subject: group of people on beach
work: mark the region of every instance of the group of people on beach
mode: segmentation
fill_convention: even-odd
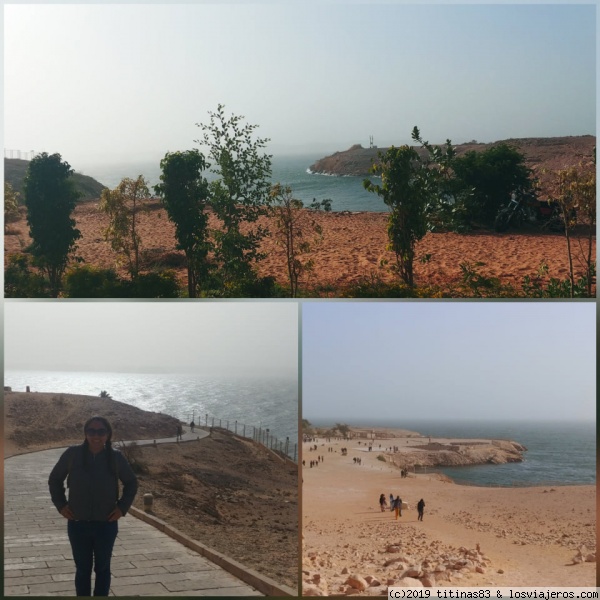
[[[402,505],[403,503],[401,499],[398,494],[395,499],[393,495],[394,494],[390,493],[390,501],[389,505],[390,511],[394,511],[396,520],[402,516]],[[425,503],[423,499],[419,499],[421,500],[417,504],[418,520],[423,521],[423,518]],[[379,505],[380,503],[381,512],[385,512],[387,505],[386,495],[382,493],[379,498]]]

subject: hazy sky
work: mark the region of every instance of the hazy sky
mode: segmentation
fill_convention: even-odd
[[[463,302],[343,303],[304,303],[302,318],[302,415],[310,421],[358,422],[362,419],[374,420],[401,419],[596,420],[596,359],[595,304],[534,302],[524,303]]]
[[[294,303],[225,302],[197,303],[177,302],[16,302],[4,301],[5,335],[5,370],[85,370],[139,372],[183,372],[212,375],[298,376],[298,308]]]
[[[491,141],[513,137],[596,134],[596,5],[506,4],[403,4],[399,3],[275,2],[256,4],[47,4],[6,5],[4,9],[4,79],[5,149],[59,152],[75,169],[120,161],[160,160],[167,151],[191,149],[202,134],[196,123],[208,121],[208,112],[224,102],[228,112],[242,115],[260,127],[257,133],[272,140],[269,150],[276,153],[312,150],[324,153],[344,149],[357,142],[368,146],[370,134],[379,146],[409,142],[413,125],[419,126],[425,139],[435,142]]]

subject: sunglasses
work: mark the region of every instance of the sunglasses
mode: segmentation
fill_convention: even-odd
[[[107,429],[105,428],[97,428],[99,429],[93,428],[87,428],[85,433],[91,436],[97,435],[99,436],[103,436],[107,434]]]

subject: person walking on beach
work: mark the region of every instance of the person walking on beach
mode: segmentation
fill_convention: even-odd
[[[191,432],[194,433],[195,423],[193,419],[190,423]]]
[[[379,501],[381,512],[384,512],[387,503],[386,501],[385,494],[382,493],[380,496]]]
[[[393,505],[395,513],[395,519],[397,520],[400,515],[401,517],[401,507],[402,501],[398,495],[394,501],[393,500]]]
[[[177,424],[176,437],[177,435],[176,440],[178,443],[181,439],[182,441],[183,429],[181,425],[181,424]]]
[[[393,511],[394,509],[393,505],[394,503],[394,498],[392,493],[390,493],[390,502],[389,507],[390,505],[390,511]]]
[[[417,505],[418,515],[418,520],[423,521],[423,516],[425,504],[423,499],[420,499],[420,500]]]
[[[76,569],[75,586],[77,596],[90,596],[92,567],[95,572],[94,596],[108,596],[111,582],[111,560],[113,547],[118,531],[118,520],[127,514],[136,494],[138,486],[137,479],[125,457],[119,451],[112,449],[112,427],[105,417],[94,416],[84,424],[85,439],[82,444],[70,447],[63,453],[50,473],[48,482],[52,502],[63,517],[68,520],[67,530]],[[64,484],[66,478],[69,492],[67,501]],[[123,484],[122,493],[119,498],[119,479]]]

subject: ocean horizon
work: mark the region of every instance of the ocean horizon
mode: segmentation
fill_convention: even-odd
[[[294,198],[301,200],[307,206],[315,199],[319,201],[326,199],[332,200],[332,212],[353,211],[388,212],[388,208],[380,197],[365,190],[362,183],[364,178],[355,176],[336,176],[310,173],[310,165],[324,156],[314,153],[292,155],[274,155],[272,159],[272,182],[292,187]],[[153,186],[160,182],[160,161],[143,161],[126,163],[89,165],[85,168],[76,170],[80,173],[90,176],[111,189],[115,188],[124,177],[135,178],[141,174],[145,177],[151,190]],[[209,181],[216,177],[208,171],[205,175]]]
[[[524,422],[515,420],[497,421],[458,421],[383,419],[367,419],[362,421],[336,420],[357,427],[381,427],[393,429],[405,429],[417,432],[425,436],[457,438],[477,438],[511,440],[527,447],[523,462],[498,465],[483,465],[427,469],[427,472],[439,472],[451,478],[455,483],[474,486],[519,487],[554,485],[596,485],[596,423],[585,421],[561,422]],[[309,420],[312,425],[319,427],[332,426],[334,421],[322,419]]]

